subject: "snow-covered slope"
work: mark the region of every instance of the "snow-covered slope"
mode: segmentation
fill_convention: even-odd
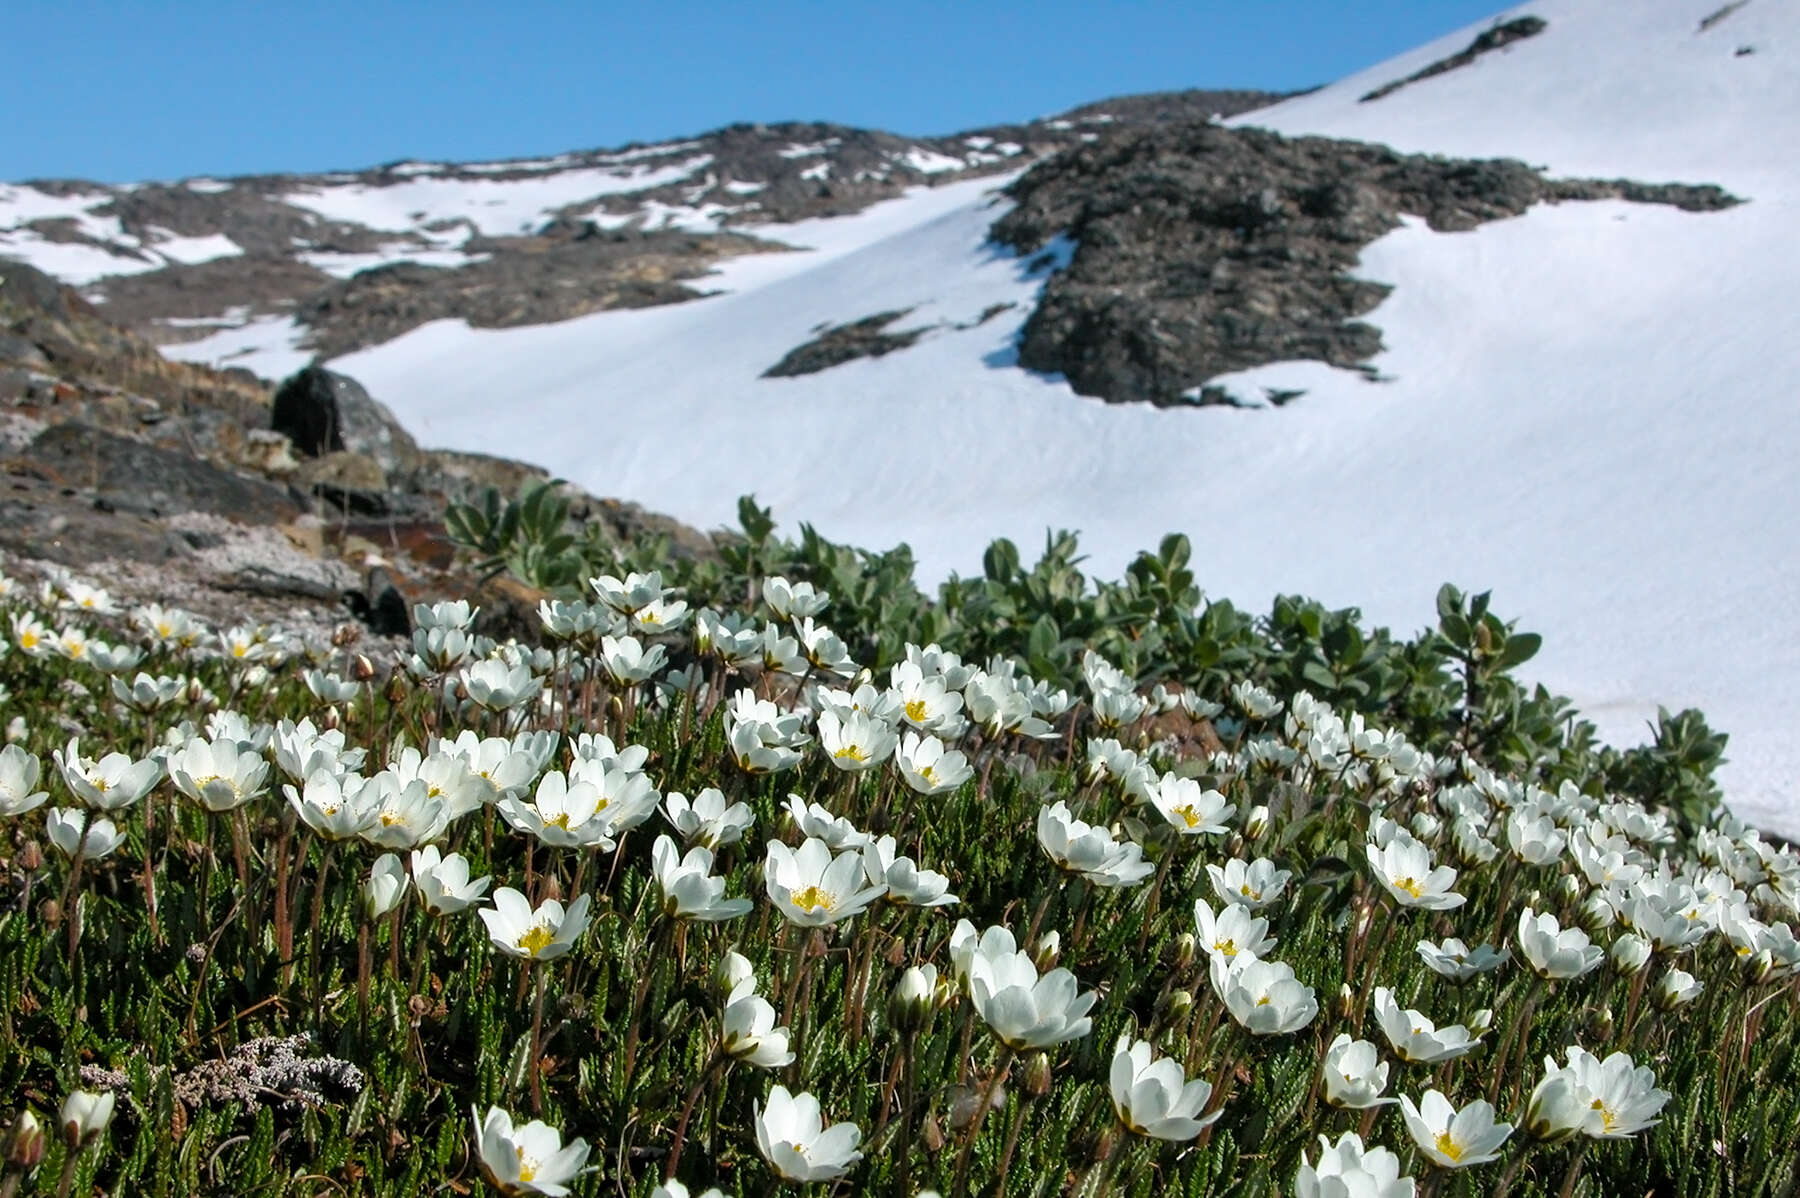
[[[1612,202],[1545,207],[1465,233],[1437,234],[1414,222],[1369,247],[1358,270],[1395,288],[1369,319],[1385,332],[1379,384],[1316,364],[1277,364],[1232,382],[1306,390],[1279,412],[1106,406],[1014,366],[1011,346],[1042,279],[984,240],[1000,203],[991,178],[919,191],[853,216],[758,231],[813,252],[732,259],[715,279],[716,298],[520,330],[476,331],[445,321],[335,363],[393,406],[425,442],[529,458],[599,491],[638,499],[697,524],[724,523],[745,491],[834,537],[874,546],[909,541],[928,575],[975,570],[987,539],[1006,533],[1029,548],[1047,526],[1080,528],[1096,569],[1111,572],[1170,528],[1192,533],[1200,576],[1212,592],[1260,606],[1276,591],[1304,592],[1410,631],[1427,624],[1439,582],[1495,590],[1496,609],[1547,635],[1535,676],[1574,697],[1613,739],[1638,740],[1657,705],[1698,706],[1733,736],[1725,780],[1734,807],[1772,829],[1800,833],[1792,783],[1800,742],[1791,709],[1800,678],[1800,645],[1785,617],[1800,589],[1794,447],[1800,444],[1800,316],[1792,297],[1800,261],[1800,29],[1791,0],[1752,0],[1700,32],[1721,0],[1545,0],[1513,10],[1547,20],[1543,33],[1367,104],[1357,97],[1468,45],[1478,26],[1250,119],[1276,129],[1384,140],[1406,150],[1521,157],[1560,174],[1718,183],[1751,202],[1715,215]],[[758,377],[821,325],[911,307],[897,327],[935,326],[912,348],[795,379]]]

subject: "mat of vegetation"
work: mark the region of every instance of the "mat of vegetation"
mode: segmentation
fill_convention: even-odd
[[[174,609],[119,610],[91,580],[4,580],[6,742],[0,761],[0,1194],[295,1195],[817,1193],[922,1194],[1772,1194],[1792,1192],[1800,1096],[1796,1017],[1800,857],[1726,815],[1711,777],[1725,742],[1693,711],[1664,717],[1650,746],[1603,748],[1563,701],[1510,676],[1538,647],[1476,596],[1444,588],[1436,626],[1407,641],[1297,598],[1257,618],[1200,595],[1179,536],[1108,584],[1083,577],[1073,537],[1052,537],[1035,567],[997,541],[980,576],[921,592],[907,555],[780,539],[752,502],[722,561],[694,562],[572,537],[548,489],[452,512],[452,532],[477,555],[544,588],[539,629],[496,643],[466,603],[418,609],[411,653],[390,664],[360,655],[354,628],[316,645],[267,627],[212,629]]]

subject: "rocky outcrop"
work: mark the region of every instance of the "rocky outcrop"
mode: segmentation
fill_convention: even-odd
[[[1516,42],[1538,35],[1549,26],[1541,17],[1523,16],[1497,24],[1481,33],[1463,51],[1431,63],[1410,75],[1383,85],[1359,97],[1359,101],[1365,103],[1379,100],[1405,87],[1472,64],[1483,55],[1500,50]]]
[[[1534,203],[1619,198],[1709,212],[1739,202],[1715,186],[1549,179],[1516,160],[1467,161],[1398,153],[1383,146],[1321,138],[1288,139],[1257,129],[1191,124],[1112,134],[1037,166],[1008,190],[1018,205],[992,227],[995,240],[1031,256],[1065,233],[1078,246],[1068,267],[1053,274],[1021,332],[1018,360],[1029,369],[1063,373],[1077,392],[1113,401],[1166,405],[1221,401],[1203,388],[1219,375],[1281,361],[1308,359],[1363,371],[1382,346],[1380,330],[1359,319],[1378,304],[1389,288],[1349,274],[1365,246],[1399,225],[1402,213],[1422,217],[1437,231],[1459,231],[1523,212]]]
[[[850,323],[827,327],[811,340],[786,353],[782,359],[763,373],[764,378],[791,377],[818,372],[856,359],[877,357],[913,345],[930,327],[922,327],[888,332],[888,326],[908,315],[911,308],[876,314]]]
[[[375,635],[403,634],[414,602],[471,594],[491,605],[501,623],[532,619],[537,597],[474,577],[459,562],[441,527],[445,506],[493,484],[509,495],[545,473],[522,462],[421,449],[380,403],[349,377],[313,367],[274,391],[252,378],[168,362],[139,337],[109,324],[82,298],[31,268],[9,265],[0,281],[0,569],[31,575],[50,565],[79,569],[125,600],[174,603],[224,624],[263,621],[327,636],[335,624],[360,619]],[[638,507],[569,489],[572,515],[622,542],[645,534],[667,536],[678,552],[702,558],[717,552],[709,536]]]

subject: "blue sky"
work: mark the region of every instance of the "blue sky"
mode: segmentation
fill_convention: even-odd
[[[252,0],[7,0],[4,30],[10,48],[0,87],[0,178],[77,177],[111,180],[361,167],[410,157],[459,160],[526,155],[661,139],[743,120],[819,119],[913,134],[941,133],[1040,115],[1120,93],[1205,86],[1293,89],[1324,82],[1501,11],[1495,0],[1257,0],[1166,2],[905,3],[665,0],[658,4],[397,2],[256,3]]]

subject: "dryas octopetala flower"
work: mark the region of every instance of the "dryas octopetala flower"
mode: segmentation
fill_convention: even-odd
[[[666,665],[667,651],[664,645],[655,644],[646,650],[641,642],[634,636],[604,636],[601,643],[600,662],[609,677],[618,687],[629,687],[652,678]]]
[[[457,914],[479,900],[491,886],[491,876],[470,880],[470,863],[459,853],[442,854],[434,844],[411,852],[412,876],[423,907],[433,915]]]
[[[779,1084],[771,1090],[767,1106],[753,1103],[753,1120],[758,1146],[766,1161],[782,1180],[801,1183],[830,1180],[843,1176],[863,1155],[856,1149],[862,1136],[859,1127],[847,1121],[826,1127],[817,1098],[806,1091],[793,1096]]]
[[[19,816],[35,809],[47,800],[47,791],[37,790],[41,775],[41,765],[39,759],[16,744],[8,744],[0,750],[0,817]]]
[[[791,1032],[786,1027],[776,1027],[776,1015],[772,1005],[756,993],[754,976],[739,979],[729,990],[721,1015],[721,1051],[731,1057],[761,1068],[774,1069],[791,1063],[795,1056],[790,1047]]]
[[[826,926],[853,917],[886,892],[885,885],[862,887],[865,871],[860,853],[853,851],[834,856],[829,846],[819,838],[809,837],[795,850],[776,840],[768,841],[764,870],[765,883],[769,899],[786,919],[803,926]]]
[[[720,789],[708,787],[702,790],[690,800],[682,792],[670,791],[664,797],[661,810],[665,818],[689,844],[699,844],[714,850],[738,842],[755,820],[749,804],[741,802],[728,804]]]
[[[74,857],[78,850],[85,859],[93,860],[105,857],[115,851],[125,838],[110,819],[92,815],[91,811],[75,808],[50,809],[46,816],[46,834],[53,846],[68,856]]]
[[[1400,835],[1381,848],[1372,845],[1366,846],[1366,854],[1376,878],[1398,904],[1432,910],[1444,910],[1461,906],[1466,900],[1465,896],[1450,891],[1458,872],[1450,866],[1433,867],[1427,847],[1409,835]]]
[[[262,755],[247,748],[235,740],[209,740],[195,736],[167,760],[169,778],[180,793],[215,813],[230,811],[263,794],[267,788],[269,765]]]
[[[957,896],[948,892],[949,878],[943,874],[921,868],[910,857],[896,856],[897,841],[891,836],[883,836],[862,848],[865,872],[871,885],[884,885],[887,890],[886,897],[892,902],[919,907],[935,907],[953,904],[959,901]]]
[[[1409,1097],[1402,1095],[1400,1103],[1406,1127],[1413,1141],[1428,1158],[1441,1167],[1451,1169],[1464,1168],[1497,1160],[1500,1149],[1513,1130],[1513,1124],[1496,1122],[1494,1108],[1484,1100],[1477,1100],[1458,1110],[1436,1089],[1427,1089],[1416,1107]]]
[[[835,815],[818,802],[808,804],[797,793],[789,792],[787,808],[802,836],[821,840],[834,851],[859,848],[869,843],[870,837],[846,818]]]
[[[98,810],[117,811],[135,804],[153,789],[162,776],[162,764],[152,757],[137,761],[122,753],[110,753],[96,761],[80,756],[78,739],[71,737],[65,749],[53,750],[52,755],[64,782],[71,794],[80,805]]]
[[[298,792],[293,785],[284,785],[283,790],[291,805],[303,822],[317,834],[329,840],[344,840],[356,837],[380,817],[378,810],[361,797],[366,787],[365,778],[352,774],[339,774],[320,767],[307,777],[302,788]]]
[[[1178,777],[1172,773],[1165,775],[1149,787],[1150,802],[1169,824],[1182,835],[1223,834],[1229,830],[1227,823],[1236,813],[1236,805],[1227,802],[1224,795],[1216,789],[1204,789],[1194,779]]]
[[[369,875],[361,884],[361,896],[370,919],[377,919],[393,910],[404,895],[407,881],[406,874],[399,857],[392,852],[382,854],[373,864]]]
[[[1115,1048],[1109,1071],[1109,1086],[1114,1108],[1122,1125],[1135,1134],[1171,1141],[1191,1140],[1223,1113],[1221,1108],[1204,1117],[1196,1117],[1211,1098],[1212,1086],[1204,1080],[1187,1080],[1180,1063],[1168,1057],[1156,1058],[1149,1042],[1121,1037]]]
[[[1428,1018],[1416,1010],[1401,1008],[1388,987],[1375,987],[1372,1003],[1378,1022],[1396,1054],[1406,1062],[1431,1063],[1459,1057],[1473,1050],[1480,1041],[1463,1025],[1450,1025],[1440,1029]]]
[[[1297,980],[1291,966],[1279,961],[1264,961],[1247,952],[1240,952],[1228,961],[1220,955],[1212,956],[1209,963],[1209,976],[1213,989],[1235,1020],[1254,1035],[1286,1034],[1296,1031],[1310,1023],[1318,1011],[1316,996],[1311,988]]]
[[[600,791],[588,781],[572,780],[560,771],[550,771],[539,780],[533,801],[529,803],[511,796],[500,799],[496,806],[502,817],[516,830],[536,837],[545,844],[560,848],[612,847],[606,835],[606,823],[598,818],[601,801]]]
[[[1518,926],[1518,945],[1521,953],[1533,970],[1546,979],[1561,979],[1579,976],[1596,967],[1604,957],[1604,950],[1592,944],[1586,932],[1579,928],[1562,929],[1553,915],[1547,913],[1539,915],[1527,906],[1521,913]]]
[[[831,710],[826,710],[817,717],[819,742],[834,766],[848,772],[860,772],[874,768],[890,756],[898,744],[898,736],[886,722],[863,711],[854,711],[846,718]]]
[[[503,886],[492,894],[493,907],[478,910],[495,946],[507,955],[531,961],[547,961],[568,953],[587,926],[591,895],[581,895],[565,909],[560,900],[546,899],[534,912],[524,894]]]
[[[559,1130],[536,1120],[515,1128],[511,1116],[499,1107],[491,1107],[484,1121],[472,1105],[471,1110],[478,1148],[480,1169],[487,1180],[507,1198],[529,1195],[560,1196],[570,1194],[570,1184],[585,1168],[590,1146],[580,1137],[564,1145]]]
[[[175,701],[186,689],[187,681],[182,677],[153,676],[140,671],[128,685],[122,677],[113,676],[108,684],[114,698],[127,707],[141,714],[150,714]]]
[[[59,1110],[58,1125],[65,1145],[72,1151],[86,1147],[99,1139],[106,1131],[112,1119],[116,1100],[111,1090],[96,1092],[73,1090],[66,1096]]]
[[[520,706],[535,696],[541,688],[541,681],[533,676],[529,667],[523,663],[512,665],[500,660],[488,659],[474,663],[461,671],[463,686],[471,700],[484,709],[497,712],[509,711]]]
[[[1393,1103],[1396,1099],[1381,1097],[1388,1083],[1389,1065],[1380,1061],[1376,1046],[1371,1042],[1340,1033],[1327,1048],[1323,1064],[1324,1097],[1330,1105],[1344,1109],[1360,1110]]]
[[[938,736],[907,731],[902,735],[899,750],[894,757],[907,787],[922,795],[935,795],[954,791],[972,776],[974,770],[960,750],[947,750]]]
[[[991,927],[976,940],[971,926],[961,945],[954,936],[951,950],[960,970],[966,972],[969,995],[976,1012],[1001,1042],[1019,1051],[1050,1047],[1088,1034],[1092,1023],[1087,1014],[1099,997],[1096,991],[1079,992],[1078,981],[1067,968],[1057,967],[1040,977],[1030,954],[1013,948],[1013,939],[1006,929]]]
[[[1510,958],[1510,951],[1505,948],[1496,949],[1484,944],[1471,949],[1458,938],[1446,938],[1439,944],[1421,940],[1415,949],[1427,966],[1440,975],[1460,983],[1496,968]]]
[[[1107,829],[1086,823],[1072,816],[1065,801],[1059,800],[1053,804],[1040,808],[1037,821],[1037,836],[1041,847],[1057,866],[1100,887],[1118,887],[1137,884],[1153,873],[1155,867],[1143,859],[1141,846],[1132,841],[1118,842]]]
[[[1272,860],[1260,857],[1248,863],[1234,857],[1222,867],[1209,863],[1206,868],[1216,895],[1224,902],[1259,909],[1276,901],[1282,896],[1286,885],[1293,875],[1290,871],[1278,869]]]
[[[1233,903],[1225,903],[1218,914],[1202,899],[1195,899],[1194,909],[1199,946],[1211,956],[1229,961],[1242,952],[1263,957],[1276,946],[1276,939],[1268,935],[1269,922],[1267,918],[1255,915],[1249,907]]]
[[[763,600],[779,619],[788,620],[801,619],[819,614],[828,604],[831,597],[829,592],[818,591],[811,582],[790,583],[785,577],[777,575],[763,579],[761,587]]]
[[[1295,1198],[1413,1198],[1416,1189],[1413,1177],[1400,1175],[1399,1158],[1383,1146],[1365,1149],[1362,1139],[1355,1133],[1346,1133],[1334,1144],[1320,1135],[1321,1156],[1316,1167],[1303,1156],[1295,1181]]]
[[[444,799],[432,797],[429,786],[421,779],[405,781],[390,767],[375,775],[362,790],[360,799],[373,813],[373,818],[360,834],[365,841],[389,849],[410,849],[437,838],[445,830],[447,819]]]
[[[725,879],[711,875],[714,860],[712,852],[704,847],[692,847],[683,858],[672,838],[665,835],[657,838],[652,847],[652,872],[662,896],[662,906],[665,914],[675,918],[711,922],[719,922],[746,914],[754,904],[747,898],[725,899]]]
[[[1553,1058],[1545,1057],[1546,1078],[1534,1089],[1528,1108],[1527,1125],[1533,1136],[1554,1142],[1578,1131],[1596,1139],[1624,1139],[1658,1124],[1657,1115],[1672,1095],[1656,1087],[1656,1076],[1648,1066],[1637,1066],[1629,1055],[1618,1051],[1601,1060],[1574,1044],[1567,1049],[1568,1066],[1558,1067]]]

